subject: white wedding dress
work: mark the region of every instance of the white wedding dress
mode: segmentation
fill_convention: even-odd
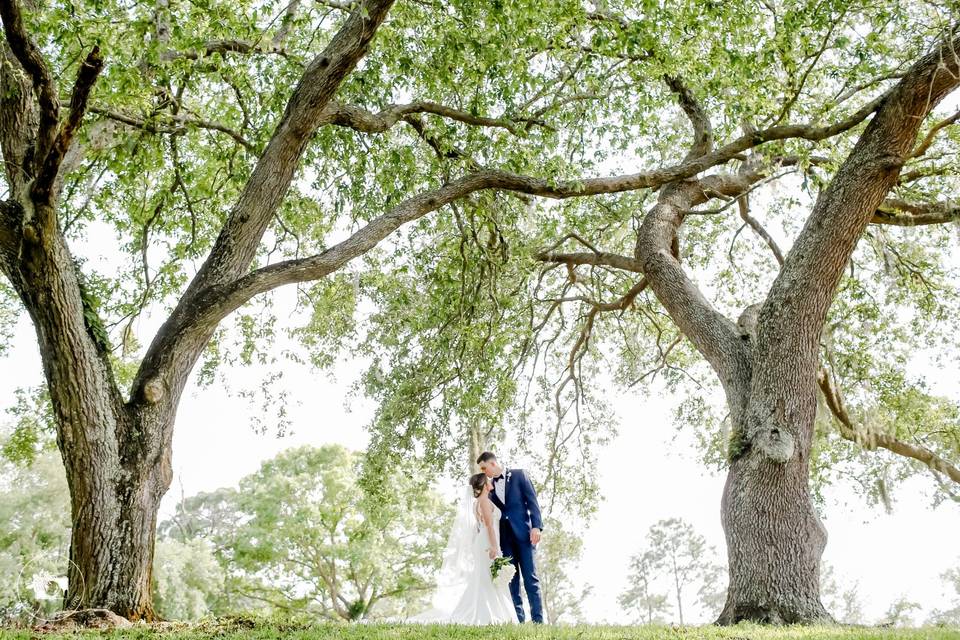
[[[517,624],[517,616],[507,583],[493,583],[490,571],[491,561],[487,552],[489,542],[486,529],[478,518],[477,500],[469,496],[469,501],[462,500],[450,536],[433,601],[434,607],[430,610],[412,617],[408,621],[420,623],[443,623],[468,625]],[[499,525],[500,511],[493,505],[494,532],[499,549]]]

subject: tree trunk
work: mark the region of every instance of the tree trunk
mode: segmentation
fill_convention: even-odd
[[[160,499],[172,481],[170,441],[175,403],[168,397],[155,404],[126,403],[116,386],[111,367],[106,336],[84,295],[77,269],[61,234],[54,228],[39,224],[24,228],[17,262],[4,255],[3,266],[33,321],[57,426],[57,443],[62,457],[71,498],[72,527],[65,609],[106,608],[129,619],[158,619],[153,609],[150,590],[157,512]],[[25,220],[49,219],[53,212],[39,210]],[[23,207],[10,209],[24,214]]]
[[[820,601],[819,570],[821,556],[826,544],[827,534],[814,509],[809,490],[808,467],[814,412],[804,411],[801,419],[784,428],[781,422],[785,417],[783,397],[793,389],[780,387],[772,394],[760,393],[747,407],[748,422],[764,415],[771,421],[754,441],[754,445],[734,453],[723,492],[721,514],[728,552],[729,580],[726,602],[717,624],[734,624],[742,620],[775,624],[826,622],[833,621]],[[782,431],[804,435],[776,440]],[[796,449],[786,462],[777,459],[777,455],[786,455],[795,445]]]
[[[477,459],[482,452],[481,447],[481,436],[479,427],[475,426],[470,426],[468,434],[469,438],[468,447],[468,458],[466,467],[468,475],[472,475],[479,472],[479,468],[477,463]]]
[[[675,554],[673,560],[673,567],[674,573],[676,594],[678,610],[679,623],[681,626],[684,624],[681,591],[681,586],[679,580],[679,575],[677,570]]]
[[[71,535],[69,588],[64,607],[75,608],[99,607],[108,609],[131,620],[160,620],[152,605],[151,582],[158,507],[172,479],[169,448],[159,457],[144,458],[139,455],[137,443],[117,443],[89,450],[77,449],[64,451],[64,459],[71,458],[68,469],[74,527]],[[115,424],[126,422],[131,433],[140,434],[160,431],[121,417]],[[100,429],[105,439],[116,432],[111,424],[109,429]]]

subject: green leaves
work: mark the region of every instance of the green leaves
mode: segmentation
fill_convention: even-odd
[[[354,620],[384,616],[420,606],[429,585],[429,568],[438,564],[447,529],[448,506],[409,475],[410,469],[380,478],[385,490],[377,500],[363,493],[357,480],[362,457],[337,446],[314,447],[304,446],[287,450],[263,463],[259,471],[241,479],[239,491],[228,490],[192,497],[178,512],[175,522],[185,523],[191,536],[201,535],[210,539],[227,572],[227,583],[243,594],[258,594],[259,600],[277,603],[278,610],[295,609],[333,619]],[[177,531],[171,523],[163,523],[160,530]],[[243,604],[243,599],[228,603],[235,608]]]
[[[627,0],[608,11],[607,3],[453,0],[397,3],[367,55],[339,89],[336,100],[375,113],[391,105],[426,99],[477,116],[512,119],[511,128],[473,126],[433,114],[418,114],[377,135],[327,124],[307,141],[299,172],[257,251],[255,267],[320,253],[413,195],[439,186],[481,166],[529,173],[553,182],[670,165],[687,156],[690,127],[663,80],[664,73],[683,78],[710,117],[718,144],[775,124],[833,122],[880,95],[940,30],[947,14],[932,3],[782,0],[773,3]],[[347,346],[371,361],[361,389],[379,402],[368,469],[388,469],[402,455],[416,455],[440,466],[461,468],[467,436],[507,445],[550,468],[542,486],[548,499],[575,505],[595,482],[584,462],[613,429],[605,401],[611,390],[588,384],[598,374],[638,392],[656,378],[694,398],[680,413],[716,461],[727,447],[699,387],[705,368],[649,291],[610,311],[593,310],[622,299],[640,275],[587,266],[547,269],[536,256],[543,248],[633,254],[637,230],[656,193],[635,193],[553,203],[482,192],[413,223],[351,265],[352,270],[304,287],[297,300],[309,314],[290,331],[305,351],[292,356],[324,368]],[[346,12],[317,3],[202,0],[156,7],[87,0],[42,8],[29,21],[66,95],[75,65],[92,43],[99,43],[107,59],[81,138],[90,151],[66,178],[59,222],[79,252],[107,241],[120,248],[120,261],[84,261],[85,323],[100,346],[123,345],[117,369],[126,380],[148,337],[131,335],[139,315],[172,308],[215,240],[280,118],[303,69],[342,23]],[[870,233],[831,315],[831,362],[857,412],[890,426],[916,420],[949,432],[951,411],[906,371],[916,350],[954,344],[946,323],[958,310],[955,284],[940,258],[957,247],[949,234],[929,231]],[[723,313],[734,318],[769,285],[777,271],[764,246],[743,227],[732,202],[714,216],[687,216],[678,245],[685,265]],[[751,152],[749,160],[768,163],[785,156],[798,176],[781,176],[749,197],[756,214],[786,246],[802,225],[809,204],[856,139],[856,129],[823,143],[786,140]],[[272,362],[279,322],[271,297],[248,304],[209,346],[199,379],[208,384],[221,364],[261,365]],[[945,130],[926,157],[909,160],[898,196],[936,198],[955,192],[957,133]],[[0,333],[15,314],[0,290]],[[948,451],[949,442],[918,431],[909,436]],[[563,466],[578,470],[557,483]]]
[[[15,392],[14,402],[6,411],[11,429],[0,441],[0,460],[5,460],[22,467],[30,467],[43,452],[55,449],[56,429],[53,410],[47,390],[41,386],[36,388],[18,388]]]
[[[303,292],[304,304],[308,305],[311,311],[308,323],[293,330],[292,334],[299,339],[302,345],[308,349],[311,363],[317,368],[326,368],[333,364],[336,356],[344,342],[348,341],[354,332],[356,308],[360,284],[359,274],[338,273],[315,284]]]

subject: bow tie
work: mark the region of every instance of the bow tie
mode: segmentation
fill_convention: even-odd
[[[492,478],[493,483],[499,480],[503,480],[504,478],[504,476],[502,474]]]

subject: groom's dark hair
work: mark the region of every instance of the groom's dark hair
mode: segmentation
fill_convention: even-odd
[[[497,459],[495,454],[489,451],[484,451],[486,452],[481,453],[476,462],[477,464],[481,464],[485,462],[489,462],[491,460],[495,460]]]

